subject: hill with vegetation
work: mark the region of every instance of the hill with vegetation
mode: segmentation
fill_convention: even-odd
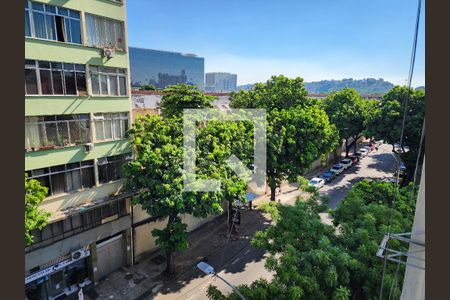
[[[385,93],[395,86],[392,83],[379,79],[370,78],[358,80],[350,78],[349,79],[337,80],[325,80],[314,82],[305,82],[305,86],[309,93],[330,93],[335,91],[339,91],[346,87],[356,89],[359,93],[364,94]]]
[[[377,94],[379,93],[384,94],[395,86],[391,83],[382,79],[367,78],[361,80],[349,78],[350,79],[336,80],[325,80],[313,82],[305,82],[304,84],[309,93],[318,94],[327,94],[336,91],[341,91],[345,87],[352,88],[356,89],[359,93],[364,94]],[[238,89],[248,90],[252,88],[254,84],[240,85]]]

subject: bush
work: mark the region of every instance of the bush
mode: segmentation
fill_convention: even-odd
[[[302,189],[307,192],[310,193],[316,193],[317,191],[317,189],[313,186],[309,186],[309,185],[303,188]]]
[[[298,176],[297,179],[298,184],[300,189],[304,190],[309,187],[309,182],[306,178],[302,176]]]
[[[273,220],[277,220],[279,217],[279,212],[278,207],[276,202],[268,202],[261,204],[259,207],[262,211],[269,214]]]

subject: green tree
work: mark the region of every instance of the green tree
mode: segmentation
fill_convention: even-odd
[[[249,285],[242,285],[237,288],[248,299],[378,299],[383,270],[383,259],[376,256],[379,244],[388,228],[395,189],[395,184],[387,182],[363,180],[355,185],[333,213],[333,226],[326,225],[321,222],[318,213],[316,194],[306,202],[297,201],[294,207],[271,203],[263,208],[276,218],[273,223],[267,230],[256,232],[251,245],[268,250],[269,254],[266,264],[266,269],[275,271],[275,276],[270,282],[261,279]],[[407,232],[411,230],[414,214],[415,195],[411,193],[411,187],[399,189],[392,212],[391,232]],[[388,262],[385,277],[384,294],[387,298],[393,285],[392,296],[397,299],[401,294],[404,266],[400,266],[398,276],[395,276],[397,265]],[[208,290],[208,297],[216,300],[239,299],[235,293],[225,296],[214,287],[210,286]],[[402,251],[407,251],[408,245],[392,239],[388,247]]]
[[[183,162],[183,143],[182,128],[179,121],[155,115],[153,116],[147,115],[137,119],[130,130],[131,141],[135,155],[135,160],[127,164],[124,169],[127,189],[139,192],[135,199],[135,203],[141,204],[144,210],[150,214],[162,220],[167,218],[167,226],[163,229],[154,229],[151,234],[156,237],[156,243],[166,254],[167,259],[166,274],[170,276],[175,273],[174,252],[187,249],[188,247],[186,224],[182,223],[181,214],[192,214],[197,217],[205,217],[210,213],[218,213],[222,211],[219,198],[212,193],[196,193],[183,191],[183,178],[182,174]]]
[[[212,103],[216,98],[212,96],[206,95],[201,91],[194,86],[183,84],[179,84],[170,86],[169,86],[162,91],[166,94],[162,98],[160,106],[161,108],[161,112],[164,117],[177,116],[182,116],[183,111],[184,109],[207,108],[211,108],[213,107]]]
[[[267,123],[267,172],[268,184],[271,190],[271,200],[275,200],[275,188],[280,185],[282,180],[288,179],[294,182],[298,176],[308,169],[312,162],[329,152],[337,145],[337,131],[334,125],[330,125],[328,118],[324,110],[319,107],[318,99],[309,99],[301,78],[290,79],[284,76],[274,76],[264,84],[256,84],[251,91],[241,91],[230,96],[230,106],[234,108],[259,108],[266,109]]]
[[[184,191],[183,186],[183,127],[179,117],[162,117],[157,115],[151,116],[147,115],[137,119],[130,131],[131,141],[135,154],[135,160],[125,165],[126,189],[140,191],[135,198],[135,202],[141,205],[149,214],[162,220],[167,219],[166,229],[153,229],[152,234],[156,239],[156,243],[166,254],[167,259],[166,274],[173,275],[175,271],[174,253],[188,248],[187,234],[187,225],[182,222],[181,218],[182,214],[191,214],[196,217],[205,217],[209,214],[217,214],[223,211],[221,204],[224,200],[232,201],[244,198],[246,183],[233,174],[225,164],[225,160],[234,152],[241,156],[246,162],[245,154],[250,147],[252,140],[244,140],[249,126],[243,123],[225,122],[210,122],[196,126],[196,179],[216,179],[221,180],[221,189],[217,192],[202,192]]]
[[[406,113],[406,117],[403,140],[403,145],[409,147],[410,151],[400,155],[408,170],[409,180],[413,176],[416,160],[419,150],[422,126],[425,115],[425,90],[415,90],[404,87],[396,86],[384,95],[377,108],[375,109],[368,122],[366,134],[377,139],[382,139],[386,142],[392,145],[394,151],[394,144],[400,142],[401,128],[406,100],[408,100],[408,108]],[[423,156],[425,143],[423,142],[421,160]]]
[[[50,213],[48,213],[39,208],[39,204],[43,201],[47,194],[48,190],[46,187],[41,186],[37,180],[32,179],[28,179],[25,173],[25,241],[26,245],[30,245],[33,241],[33,237],[30,232],[38,228],[40,230],[47,224]]]
[[[378,299],[383,270],[383,259],[379,258],[375,254],[384,235],[388,230],[392,204],[394,199],[395,187],[393,183],[387,182],[364,180],[356,184],[332,214],[334,218],[333,222],[340,230],[339,242],[347,251],[349,255],[357,261],[357,267],[352,274],[349,286],[355,299]],[[396,198],[395,205],[392,211],[391,233],[397,233],[407,232],[411,231],[414,214],[415,198],[410,187],[400,188]],[[395,278],[396,264],[388,262],[385,276],[384,295],[388,296],[392,285],[396,279],[396,287],[393,291],[393,297],[398,298],[401,292],[404,266],[400,267],[399,275]],[[395,240],[391,240],[388,246],[399,251],[408,251],[407,245]]]
[[[361,136],[366,127],[368,116],[367,109],[368,105],[365,100],[361,97],[355,89],[345,88],[339,92],[331,93],[324,101],[324,106],[327,113],[332,124],[336,125],[339,131],[340,140],[345,140],[346,157],[347,157],[351,146],[348,142],[351,137],[353,140],[354,150],[356,153],[356,142]]]
[[[292,79],[282,75],[278,76],[273,76],[265,83],[256,83],[249,91],[241,90],[236,93],[231,93],[230,98],[230,107],[235,108],[263,108],[269,111],[276,108],[276,109],[280,110],[301,105],[301,106],[308,105],[317,101],[310,98],[309,100],[307,91],[304,86],[303,79],[299,77]]]
[[[257,232],[252,241],[252,246],[261,247],[269,251],[269,256],[265,265],[268,270],[275,271],[275,275],[271,282],[259,280],[248,286],[244,285],[239,287],[239,291],[248,299],[343,299],[344,292],[343,288],[349,285],[351,273],[356,265],[356,261],[349,256],[344,249],[337,244],[333,226],[327,225],[322,223],[317,212],[317,204],[313,201],[297,201],[294,206],[276,205],[280,219],[266,230]],[[208,292],[211,299],[237,299],[234,293],[226,298],[212,286]]]
[[[254,138],[253,123],[242,121],[210,121],[202,127],[199,133],[198,140],[198,148],[197,152],[200,157],[207,157],[212,158],[214,153],[214,162],[210,159],[204,161],[204,163],[199,162],[199,167],[210,170],[210,174],[215,174],[215,178],[221,180],[221,192],[224,200],[228,202],[228,208],[230,211],[236,200],[245,203],[245,198],[246,184],[228,165],[226,161],[231,155],[235,155],[247,168],[252,169],[253,157]],[[231,218],[228,223],[231,230]]]
[[[154,91],[156,90],[156,87],[153,85],[147,85],[149,84],[145,85],[139,90],[143,90]]]

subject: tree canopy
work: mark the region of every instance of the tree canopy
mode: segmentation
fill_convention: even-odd
[[[49,190],[45,187],[40,185],[39,181],[32,179],[28,179],[25,173],[25,242],[27,246],[33,243],[33,237],[31,232],[36,229],[41,229],[47,224],[50,213],[48,213],[39,208],[39,204],[43,201],[47,194]]]
[[[378,299],[382,276],[383,260],[375,255],[389,224],[392,201],[395,190],[394,183],[364,180],[356,184],[332,214],[334,218],[333,226],[327,225],[320,221],[316,196],[306,202],[298,200],[294,206],[288,206],[272,203],[271,212],[277,216],[276,221],[264,231],[257,232],[252,241],[253,246],[266,249],[270,255],[266,262],[266,269],[275,271],[275,277],[270,281],[260,279],[249,285],[238,286],[240,292],[248,299]],[[392,232],[407,232],[411,230],[414,214],[415,198],[410,187],[400,188],[393,210],[391,228]],[[398,298],[401,292],[404,266],[400,266],[399,275],[395,276],[397,264],[388,262],[385,276],[384,295],[388,296],[394,281],[393,298]],[[226,296],[211,285],[208,290],[209,299],[239,299],[235,293]],[[401,251],[407,250],[407,245],[403,245],[396,241],[391,241],[388,246]]]
[[[167,227],[161,230],[155,229],[151,232],[156,238],[156,243],[167,254],[167,275],[175,274],[174,252],[184,250],[189,246],[187,240],[187,225],[182,222],[181,215],[190,214],[196,217],[206,217],[210,214],[217,214],[223,211],[221,204],[225,200],[232,201],[245,199],[246,183],[237,176],[224,162],[234,153],[248,166],[253,152],[252,125],[245,122],[229,122],[211,121],[198,124],[195,128],[196,132],[196,179],[219,179],[221,183],[220,191],[214,192],[185,191],[183,187],[184,172],[183,167],[183,128],[180,116],[176,115],[163,116],[153,115],[147,115],[137,119],[129,131],[136,159],[125,166],[126,184],[127,189],[139,192],[135,198],[135,202],[140,204],[151,215],[160,219],[167,219]],[[165,106],[171,111],[183,112],[180,108]]]
[[[384,235],[388,230],[392,203],[395,191],[395,184],[387,182],[363,180],[353,188],[333,213],[333,223],[341,230],[340,242],[347,250],[350,255],[357,260],[358,264],[351,278],[350,288],[357,299],[378,299],[381,285],[381,276],[383,268],[383,260],[379,258],[375,254]],[[411,232],[414,215],[415,201],[411,187],[400,188],[396,197],[395,206],[392,211],[391,232],[396,233]],[[400,266],[399,276],[395,278],[396,263],[387,263],[384,295],[388,295],[393,282],[397,281],[393,294],[394,298],[399,298],[401,291],[404,270],[404,266]],[[394,240],[390,240],[389,247],[402,251],[408,251],[407,244]]]
[[[297,176],[308,169],[312,162],[331,151],[337,144],[337,131],[334,125],[330,124],[327,114],[321,109],[317,99],[307,99],[307,93],[303,85],[303,79],[299,77],[294,79],[290,79],[284,76],[274,76],[264,84],[256,84],[252,90],[233,93],[230,97],[230,106],[234,108],[259,108],[266,109],[267,123],[267,171],[268,183],[271,189],[271,199],[275,200],[275,189],[285,178],[295,182]]]
[[[196,87],[191,85],[183,84],[169,86],[162,91],[166,94],[162,98],[160,106],[161,108],[161,112],[164,117],[177,116],[182,116],[183,111],[184,109],[207,108],[211,108],[213,107],[212,103],[216,98],[212,96],[206,95]]]
[[[341,91],[330,94],[324,101],[324,107],[329,117],[331,123],[335,125],[339,131],[340,140],[345,140],[346,150],[346,155],[348,155],[350,145],[348,143],[349,138],[353,139],[355,147],[356,149],[356,144],[355,142],[362,134],[366,127],[368,116],[368,111],[369,105],[366,100],[361,97],[355,89],[345,88]]]
[[[415,90],[405,87],[396,86],[384,95],[377,108],[375,109],[368,122],[366,133],[367,136],[372,136],[378,139],[383,139],[384,141],[393,145],[400,142],[401,128],[404,112],[405,103],[408,99],[408,108],[406,113],[406,117],[403,140],[403,144],[409,147],[410,151],[400,155],[408,169],[408,173],[411,178],[415,165],[417,156],[419,151],[421,134],[425,112],[425,90]],[[425,143],[423,143],[422,153],[421,157],[423,157]]]

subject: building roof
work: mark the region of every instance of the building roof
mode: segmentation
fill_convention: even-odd
[[[131,93],[133,95],[162,95],[166,94],[165,92],[161,91],[141,90],[132,90]],[[231,94],[229,93],[219,93],[207,92],[204,94],[212,96],[228,96]]]

